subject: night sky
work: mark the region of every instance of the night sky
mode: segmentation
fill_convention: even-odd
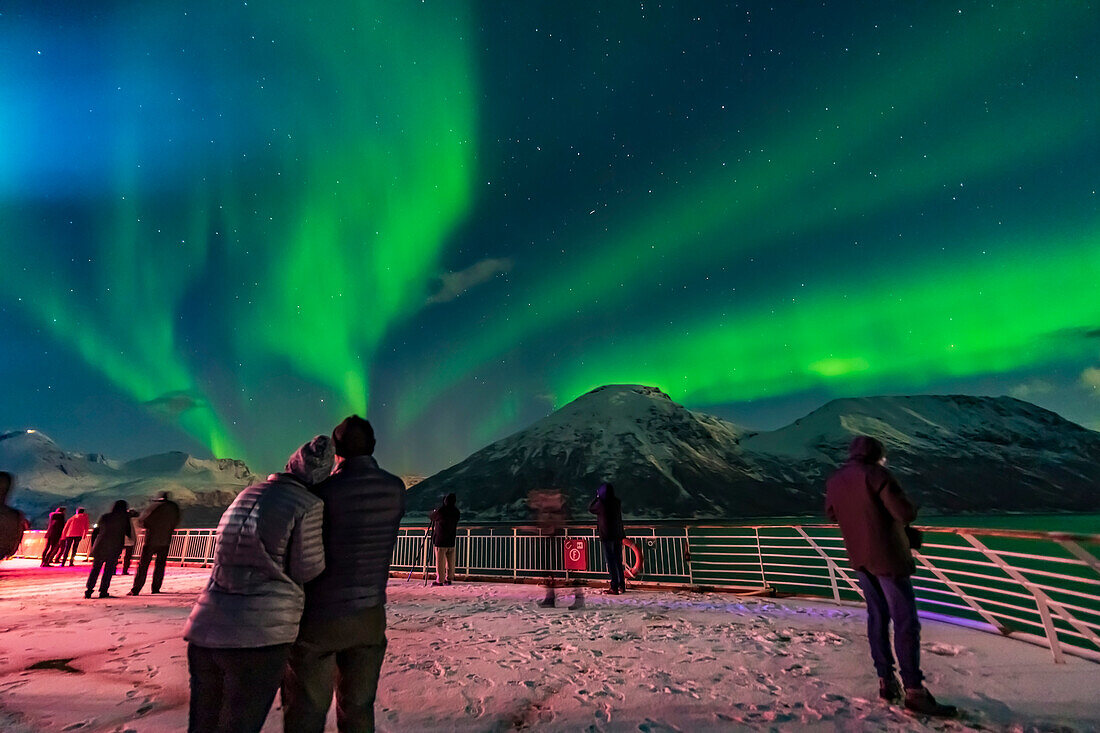
[[[4,3],[0,19],[0,429],[38,428],[68,448],[127,458],[173,449],[246,460],[259,473],[277,469],[298,444],[356,411],[375,422],[382,465],[400,473],[433,473],[603,383],[642,383],[660,387],[680,403],[757,428],[777,428],[837,396],[931,393],[1012,394],[1100,429],[1100,6],[1093,2],[718,3],[184,2]]]

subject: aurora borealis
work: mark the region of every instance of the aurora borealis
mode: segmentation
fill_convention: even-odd
[[[1100,16],[1096,3],[823,3],[817,6],[701,3],[560,4],[344,2],[318,5],[279,3],[14,4],[0,9],[0,371],[5,386],[0,429],[38,427],[69,447],[126,457],[173,449],[245,459],[259,472],[274,470],[297,444],[356,410],[376,423],[382,464],[402,473],[431,473],[601,384],[640,382],[660,387],[680,402],[754,427],[775,428],[835,396],[948,392],[1018,395],[1096,429],[1100,424],[1100,84],[1095,60]]]

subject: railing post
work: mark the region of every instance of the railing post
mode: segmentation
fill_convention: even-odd
[[[513,535],[512,549],[513,555],[512,570],[513,568],[513,582],[518,578],[518,567],[519,563],[518,546],[518,528],[513,527],[512,531]]]
[[[686,526],[684,529],[684,542],[682,556],[686,565],[688,574],[689,585],[694,586],[693,572],[690,549],[690,527]]]
[[[762,557],[762,551],[760,541],[759,527],[753,527],[760,571],[761,577],[762,587],[767,588],[768,584],[766,578],[765,569]]]
[[[1037,607],[1044,629],[1045,634],[1053,657],[1054,663],[1059,664],[1065,664],[1060,642],[1058,638],[1049,607],[1042,595],[1036,594],[1035,596]]]

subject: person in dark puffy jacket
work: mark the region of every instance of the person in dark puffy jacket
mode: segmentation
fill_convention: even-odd
[[[304,584],[324,570],[322,535],[323,509],[321,500],[311,493],[311,487],[330,475],[334,457],[331,438],[321,435],[304,445],[289,458],[285,472],[271,475],[265,482],[245,488],[223,514],[217,531],[215,561],[209,582],[189,616],[183,635],[187,641],[191,692],[188,731],[260,731],[282,680],[287,657],[298,632],[305,599]]]
[[[869,436],[856,436],[850,444],[848,461],[828,479],[826,491],[826,514],[839,525],[850,564],[855,571],[868,608],[868,635],[873,662],[880,679],[880,698],[897,703],[902,695],[894,674],[894,658],[890,648],[889,624],[894,623],[894,646],[905,692],[905,707],[923,714],[951,716],[957,711],[953,706],[938,703],[924,686],[920,663],[920,629],[914,592],[910,577],[916,570],[905,527],[917,517],[917,509],[885,466],[885,451],[881,442]]]
[[[331,477],[313,490],[324,502],[325,572],[306,585],[306,604],[298,639],[292,649],[282,690],[284,730],[299,733],[321,733],[336,685],[336,720],[340,731],[374,731],[374,700],[386,646],[385,593],[400,521],[405,511],[405,486],[401,479],[379,468],[374,458],[375,436],[369,421],[354,415],[343,421],[332,433],[338,464]]]
[[[622,545],[626,536],[622,521],[621,502],[615,495],[612,484],[604,483],[598,488],[596,498],[589,504],[589,511],[597,516],[597,528],[610,578],[609,594],[619,594],[625,591],[625,576],[622,555],[623,550]]]
[[[99,593],[99,598],[109,598],[109,586],[117,568],[119,558],[122,553],[125,539],[131,531],[127,501],[117,500],[110,512],[101,516],[92,532],[90,553],[93,563],[86,585],[85,598],[90,598],[101,570],[102,574]]]
[[[61,543],[64,527],[66,523],[66,511],[64,507],[60,506],[50,513],[45,533],[45,546],[42,554],[41,567],[49,567],[52,563],[61,553]]]
[[[170,500],[169,492],[164,491],[144,509],[138,519],[145,532],[137,570],[129,595],[138,595],[143,588],[150,563],[155,558],[154,571],[151,584],[151,593],[160,593],[165,572],[168,551],[173,533],[180,522],[180,510],[178,504]]]
[[[460,511],[456,505],[457,498],[455,493],[450,493],[445,498],[441,506],[433,510],[429,516],[433,527],[432,538],[436,554],[436,564],[437,576],[432,585],[437,586],[449,585],[453,584],[455,573],[455,552],[457,528],[460,517]]]

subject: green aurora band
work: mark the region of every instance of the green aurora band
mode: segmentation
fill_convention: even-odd
[[[854,225],[869,214],[915,205],[967,182],[981,184],[1069,151],[1093,139],[1100,98],[1083,92],[1084,82],[1070,78],[1042,89],[1020,90],[1013,102],[966,126],[935,111],[952,108],[954,100],[980,94],[1007,67],[1020,68],[1039,63],[1049,51],[1045,36],[1056,29],[1064,40],[1090,33],[1090,9],[1074,3],[1051,6],[1017,6],[995,15],[973,11],[954,37],[900,38],[887,45],[911,49],[891,68],[866,78],[854,89],[832,84],[809,100],[796,100],[781,119],[770,119],[751,145],[708,156],[710,169],[687,176],[691,184],[655,200],[650,198],[620,206],[621,215],[576,241],[562,242],[575,255],[550,275],[532,282],[522,298],[528,307],[513,310],[486,329],[478,318],[460,340],[463,346],[411,378],[398,403],[399,425],[409,425],[463,377],[583,313],[616,313],[638,295],[639,288],[679,273],[701,273],[741,261],[745,254],[800,245],[820,231]],[[749,399],[789,391],[767,381],[774,370],[766,369],[725,394],[714,384],[705,391],[707,403]],[[642,339],[618,346],[617,364],[633,364],[646,358],[661,339]],[[626,381],[637,369],[609,368],[605,371],[589,368],[580,383],[592,385]],[[991,365],[988,359],[958,357],[949,372],[954,375],[985,373]],[[696,351],[703,350],[714,330],[695,330]],[[563,395],[577,396],[578,382],[567,378]],[[943,280],[934,278],[925,283],[937,293]],[[878,360],[866,368],[872,375],[885,366]],[[726,304],[710,303],[714,310],[726,310]],[[760,344],[771,343],[765,329]]]
[[[563,403],[607,381],[614,374],[618,381],[659,386],[675,398],[696,404],[710,404],[823,387],[832,392],[875,389],[918,390],[936,379],[999,372],[1051,364],[1070,357],[1087,356],[1096,349],[1085,336],[1100,319],[1100,300],[1095,297],[1100,275],[1100,221],[1088,231],[1068,241],[1065,236],[1029,237],[993,267],[981,257],[969,261],[896,263],[907,275],[904,281],[891,283],[891,272],[855,270],[830,282],[831,292],[792,299],[782,306],[722,319],[688,315],[673,327],[652,331],[637,339],[586,352],[584,363],[563,372],[555,388]],[[1035,245],[1050,255],[1038,261],[1033,257]],[[1051,292],[1050,283],[1059,283],[1057,295]]]
[[[123,391],[179,425],[218,456],[249,457],[207,392],[202,362],[189,348],[184,327],[218,329],[223,323],[181,324],[189,291],[211,281],[224,287],[226,267],[252,281],[221,294],[228,352],[235,362],[241,404],[263,397],[273,366],[322,386],[331,419],[369,410],[370,363],[379,342],[394,324],[423,305],[446,238],[467,211],[475,166],[476,98],[466,16],[461,8],[403,6],[380,2],[339,2],[320,7],[293,5],[182,12],[149,8],[111,20],[106,45],[118,45],[109,73],[120,89],[176,90],[183,99],[193,78],[205,78],[217,107],[193,121],[196,128],[210,131],[207,145],[177,153],[185,171],[176,178],[148,163],[176,141],[157,139],[157,125],[136,101],[113,129],[113,162],[101,187],[117,195],[95,204],[94,224],[78,232],[40,223],[35,205],[5,202],[0,234],[8,261],[0,273],[0,284],[18,308]],[[242,50],[239,39],[250,37],[258,50]],[[161,49],[188,51],[182,62]],[[180,189],[165,205],[165,187]],[[235,153],[235,140],[246,140],[245,152]]]

